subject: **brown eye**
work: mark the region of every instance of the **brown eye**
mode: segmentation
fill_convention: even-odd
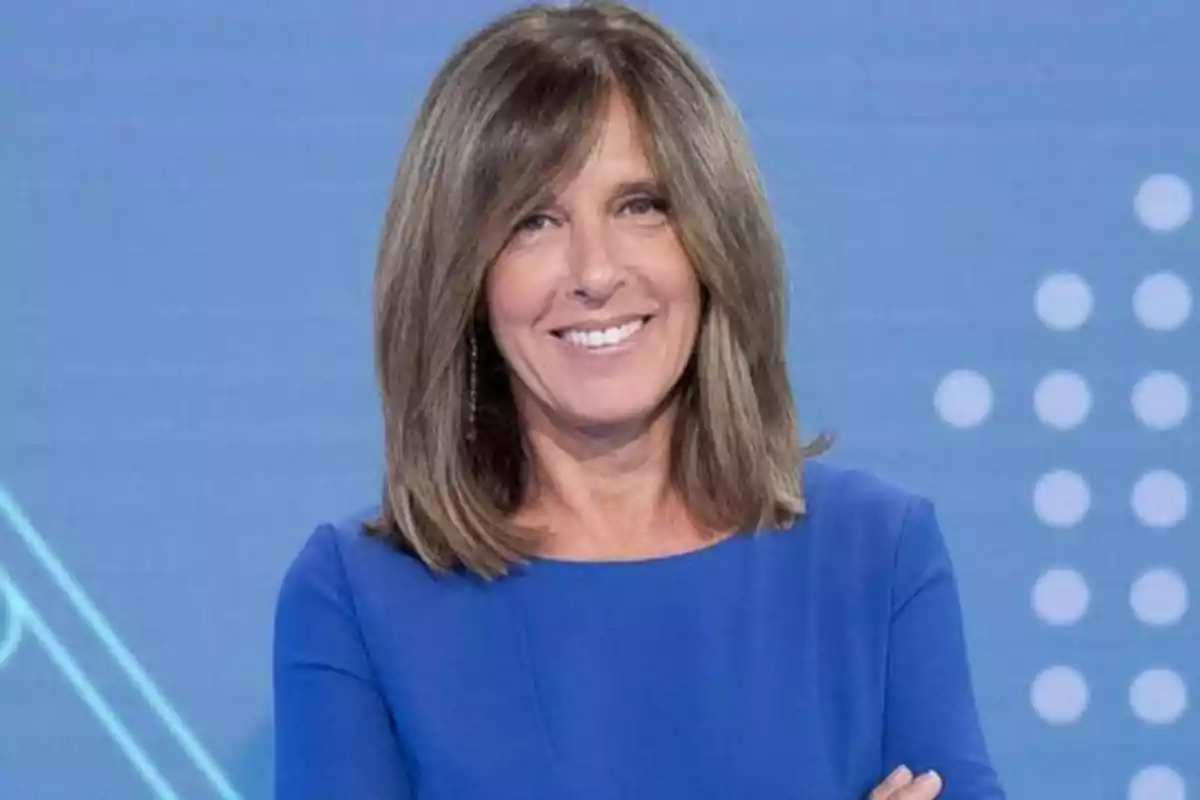
[[[513,232],[537,232],[553,222],[553,220],[546,214],[532,214],[517,223]]]
[[[633,197],[621,206],[622,213],[627,213],[636,216],[641,216],[649,214],[665,214],[667,210],[667,204],[664,198],[648,196]]]

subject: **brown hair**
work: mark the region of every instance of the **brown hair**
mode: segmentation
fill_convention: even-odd
[[[649,160],[668,197],[674,225],[701,283],[704,303],[696,347],[678,389],[679,407],[671,444],[671,476],[692,514],[710,530],[749,529],[790,524],[803,510],[801,461],[829,446],[825,437],[801,447],[785,362],[785,290],[780,247],[741,122],[716,80],[671,32],[630,7],[608,1],[566,6],[530,5],[495,20],[458,47],[436,75],[412,128],[391,191],[375,273],[374,345],[385,427],[385,482],[380,515],[366,527],[414,554],[434,570],[462,567],[492,578],[537,550],[538,534],[513,522],[530,470],[505,366],[487,329],[482,292],[486,270],[503,249],[516,222],[538,203],[555,180],[577,168],[593,143],[611,91],[619,91],[630,102],[643,131]],[[478,341],[477,398],[473,429],[469,407],[470,336]]]

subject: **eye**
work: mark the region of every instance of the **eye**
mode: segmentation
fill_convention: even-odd
[[[667,201],[661,197],[646,195],[633,197],[624,202],[620,208],[620,212],[636,216],[643,216],[653,214],[666,214],[668,207]]]
[[[516,224],[514,228],[514,232],[519,233],[528,233],[538,231],[555,222],[549,215],[542,213],[535,213],[526,217]]]

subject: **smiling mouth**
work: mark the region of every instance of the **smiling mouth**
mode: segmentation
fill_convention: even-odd
[[[565,328],[553,331],[552,334],[563,341],[588,350],[598,350],[617,346],[630,339],[651,320],[652,316],[644,316],[626,322],[622,324],[603,328],[580,329],[576,328]]]

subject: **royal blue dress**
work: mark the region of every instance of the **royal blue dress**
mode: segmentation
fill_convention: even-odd
[[[740,534],[691,553],[634,561],[576,562],[536,559],[492,583],[463,572],[437,576],[413,558],[363,534],[359,525],[375,509],[315,530],[285,576],[278,601],[274,644],[276,795],[281,800],[837,800],[863,797],[897,765],[938,770],[946,781],[942,800],[1003,799],[977,719],[952,568],[931,504],[868,475],[810,460],[804,472],[809,512],[789,529]]]

